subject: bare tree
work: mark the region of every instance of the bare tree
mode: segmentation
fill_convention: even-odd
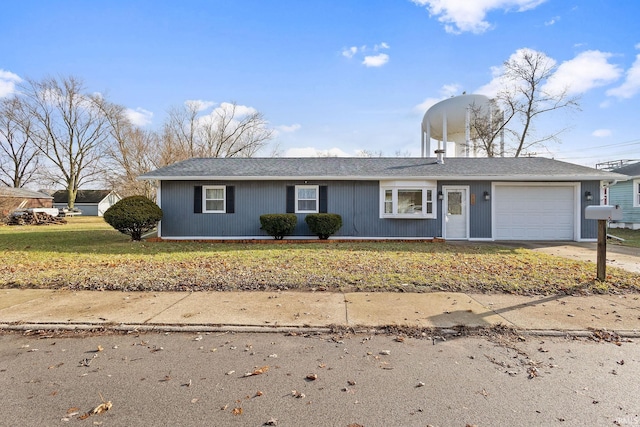
[[[551,90],[546,85],[557,69],[555,61],[544,53],[529,49],[521,49],[508,60],[504,62],[502,74],[499,78],[501,88],[493,101],[504,112],[501,117],[490,111],[478,113],[471,120],[475,125],[478,135],[483,135],[481,148],[489,156],[495,155],[495,138],[503,132],[510,143],[514,157],[518,157],[527,153],[533,147],[542,146],[549,141],[558,141],[558,137],[566,128],[542,135],[536,135],[535,125],[540,116],[546,113],[563,109],[579,109],[578,98],[569,95],[568,88],[558,91]]]
[[[108,120],[99,105],[104,101],[100,95],[87,93],[81,80],[74,77],[64,77],[59,79],[47,78],[40,81],[28,80],[20,87],[33,122],[31,134],[35,145],[48,161],[51,167],[44,171],[46,180],[53,184],[63,185],[68,192],[68,206],[73,209],[78,189],[82,185],[103,179],[103,170],[100,166],[100,159],[106,140],[110,137]]]
[[[24,104],[20,98],[15,96],[0,100],[0,182],[7,186],[19,188],[24,186],[34,179],[38,165],[38,151],[31,138],[32,128],[32,121],[30,116],[26,113]]]
[[[503,111],[499,108],[495,99],[491,99],[487,105],[478,105],[474,103],[470,107],[470,121],[469,125],[474,145],[474,151],[477,150],[484,152],[489,157],[495,157],[502,154],[504,141],[504,135],[505,127],[512,117],[513,111],[510,111],[511,117],[506,117]],[[500,140],[500,145],[496,147],[496,140]]]
[[[198,101],[187,101],[183,107],[171,109],[164,127],[161,151],[163,155],[163,163],[167,164],[193,157],[253,157],[260,149],[264,147],[273,136],[273,130],[268,127],[268,123],[263,114],[250,108],[239,106],[235,103],[223,103],[209,114],[202,115],[205,105]]]
[[[151,182],[137,180],[138,176],[151,170],[158,166],[155,161],[159,139],[156,133],[144,130],[134,125],[127,116],[125,108],[119,105],[104,101],[100,105],[109,123],[111,137],[104,151],[104,162],[108,165],[109,173],[105,178],[112,188],[119,192],[122,196],[143,195],[148,198],[155,199],[155,191]]]

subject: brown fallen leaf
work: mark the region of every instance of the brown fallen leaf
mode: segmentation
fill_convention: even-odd
[[[232,414],[235,416],[241,415],[243,413],[243,409],[241,407],[237,407],[232,410]]]
[[[306,377],[306,379],[310,381],[314,381],[317,380],[318,377],[317,374],[313,373],[312,374],[308,374]]]
[[[254,372],[245,373],[244,376],[245,377],[260,375],[268,371],[269,370],[269,366],[264,366],[260,368],[253,371]]]
[[[97,351],[100,352],[101,352],[105,349],[100,345],[97,346]]]
[[[78,412],[80,408],[76,407],[72,407],[67,410],[67,414],[77,413]]]
[[[100,414],[109,410],[112,408],[112,403],[110,400],[99,405],[91,411],[92,415],[96,414]]]

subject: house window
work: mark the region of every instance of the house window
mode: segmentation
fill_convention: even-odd
[[[640,207],[640,179],[636,180],[634,180],[633,185],[634,202],[633,206],[636,207]]]
[[[436,183],[424,181],[413,182],[381,181],[381,218],[435,218],[434,196],[436,192]]]
[[[295,187],[295,213],[318,213],[318,192],[319,186],[315,185],[299,185]]]
[[[226,213],[225,205],[226,195],[225,186],[203,186],[203,213]]]

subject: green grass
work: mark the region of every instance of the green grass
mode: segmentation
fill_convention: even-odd
[[[132,242],[98,218],[70,218],[67,225],[0,227],[0,287],[124,290],[243,290],[308,289],[425,292],[435,291],[500,292],[521,294],[588,293],[640,292],[640,276],[609,266],[606,284],[596,281],[596,264],[564,259],[523,249],[480,243],[368,242],[337,243],[270,243]]]
[[[608,243],[626,246],[640,248],[640,230],[635,230],[619,228],[614,229],[609,229],[608,233],[614,236],[619,237],[625,239],[624,241],[618,241],[614,239],[610,239]]]

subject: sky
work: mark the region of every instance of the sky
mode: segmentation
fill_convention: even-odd
[[[276,134],[269,147],[288,157],[322,155],[356,156],[363,150],[393,156],[398,153],[420,156],[421,122],[426,110],[434,103],[462,93],[489,93],[502,64],[523,48],[544,52],[558,67],[553,83],[565,85],[573,95],[580,97],[580,110],[551,113],[535,129],[541,134],[565,128],[560,143],[550,143],[536,154],[593,167],[598,162],[640,158],[640,4],[634,0],[253,0],[109,0],[82,1],[4,0],[0,9],[0,97],[11,96],[23,79],[70,76],[81,78],[90,92],[98,92],[127,108],[134,122],[149,129],[160,129],[169,109],[189,101],[202,101],[204,115],[228,102],[235,102],[245,110],[262,112]]]

